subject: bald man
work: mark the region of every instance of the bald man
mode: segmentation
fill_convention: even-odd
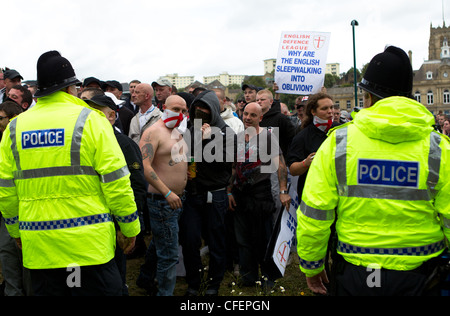
[[[136,86],[132,95],[132,102],[138,106],[139,110],[137,114],[132,118],[130,125],[129,137],[133,139],[138,145],[142,134],[145,129],[152,125],[160,119],[162,112],[156,107],[152,103],[154,93],[153,89],[151,85],[146,83],[141,83]]]
[[[149,184],[149,193],[167,195],[169,191],[173,192],[165,198],[173,209],[181,208],[182,206],[180,199],[176,197],[182,195],[187,179],[187,164],[183,147],[185,144],[182,134],[175,130],[181,123],[187,113],[188,109],[185,100],[177,95],[167,97],[166,102],[163,106],[164,112],[160,119],[143,132],[139,145],[143,154],[145,175]],[[177,137],[174,137],[175,133]]]
[[[253,102],[255,103],[249,103],[245,109],[244,108],[243,118],[244,126],[246,130],[250,127],[253,127],[257,133],[258,134],[262,131],[261,126],[260,128],[259,124],[262,120],[263,116],[263,112],[261,106],[257,103]]]
[[[265,128],[259,126],[263,116],[263,110],[259,104],[253,102],[246,106],[243,113],[243,120],[245,127],[245,142],[242,134],[238,135],[238,144],[237,148],[238,162],[234,163],[234,178],[232,186],[228,187],[230,205],[230,209],[235,211],[234,218],[236,238],[239,250],[240,270],[243,286],[254,286],[256,281],[264,280],[264,288],[274,286],[275,276],[265,262],[264,257],[272,233],[273,219],[273,214],[276,210],[276,205],[272,196],[271,173],[271,168],[264,168],[273,164],[279,168],[277,169],[280,192],[279,198],[283,206],[288,207],[291,199],[287,192],[287,169],[276,138]],[[261,267],[261,278],[258,273],[258,267]]]
[[[183,98],[177,95],[172,95],[167,98],[163,106],[164,112],[160,119],[144,131],[139,144],[142,154],[145,178],[149,184],[147,201],[150,217],[152,235],[153,237],[148,250],[145,263],[141,266],[141,272],[137,282],[139,286],[149,289],[154,288],[155,265],[150,263],[156,262],[156,276],[158,287],[157,296],[173,296],[176,280],[176,266],[178,259],[178,233],[179,229],[178,222],[182,209],[182,202],[184,191],[187,181],[187,162],[185,150],[187,146],[181,133],[176,130],[185,118],[188,111],[187,105]]]

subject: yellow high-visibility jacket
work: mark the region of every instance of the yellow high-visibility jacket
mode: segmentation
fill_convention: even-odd
[[[128,237],[134,237],[140,232],[140,226],[129,178],[129,170],[110,124],[101,113],[91,108],[83,101],[64,92],[59,91],[48,96],[40,98],[35,106],[12,120],[3,134],[0,146],[0,208],[10,235],[15,238],[21,238],[22,244],[24,266],[30,269],[66,268],[70,265],[86,266],[106,263],[114,257],[116,233],[113,219],[117,221],[123,234]]]
[[[353,121],[339,127],[332,131],[315,156],[307,177],[298,214],[297,236],[301,270],[310,278],[323,270],[331,226],[335,219],[338,239],[337,252],[352,264],[367,267],[371,265],[394,270],[413,270],[426,261],[441,254],[447,245],[450,233],[450,140],[445,136],[433,131],[434,117],[424,106],[413,100],[401,97],[391,97],[380,101],[373,106],[359,112]]]

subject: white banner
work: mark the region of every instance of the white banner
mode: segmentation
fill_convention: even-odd
[[[282,219],[280,225],[280,231],[274,248],[272,257],[276,265],[283,276],[284,276],[285,271],[288,259],[291,252],[291,247],[294,247],[296,244],[296,239],[297,217],[296,213],[299,205],[299,198],[297,192],[297,186],[298,176],[294,177],[289,175],[290,180],[289,193],[291,197],[291,203],[290,208],[288,213],[283,209]]]
[[[278,93],[304,95],[310,95],[320,92],[324,84],[327,57],[331,33],[317,32],[304,32],[296,31],[294,32],[283,32],[281,38],[275,72],[275,81],[279,88]]]

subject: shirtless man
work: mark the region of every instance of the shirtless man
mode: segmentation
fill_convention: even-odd
[[[176,266],[178,259],[178,219],[181,214],[183,193],[187,182],[187,161],[184,150],[187,146],[184,141],[182,135],[176,129],[184,119],[184,115],[188,110],[186,103],[183,98],[175,95],[168,97],[163,107],[164,112],[160,119],[144,131],[139,144],[143,158],[144,174],[149,184],[147,201],[150,215],[151,229],[153,237],[148,250],[146,261],[141,268],[141,273],[137,282],[139,286],[151,291],[154,287],[155,270],[158,283],[158,296],[172,296],[176,281]]]

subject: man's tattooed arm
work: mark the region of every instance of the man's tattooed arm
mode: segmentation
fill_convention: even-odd
[[[153,158],[154,154],[154,149],[152,144],[150,143],[146,143],[145,145],[141,147],[142,156],[143,160],[150,159],[150,162]]]

